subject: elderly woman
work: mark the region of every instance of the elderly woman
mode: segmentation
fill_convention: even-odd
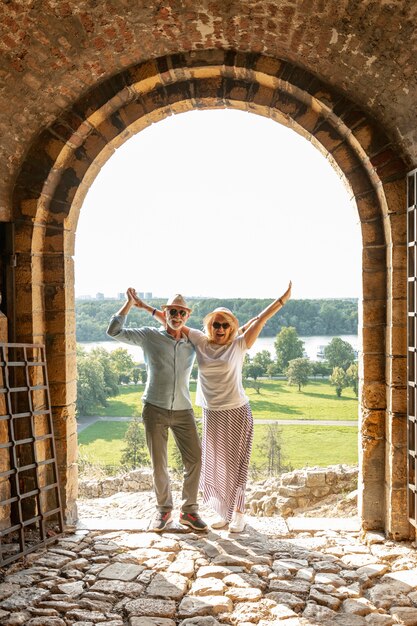
[[[242,370],[245,353],[254,344],[267,320],[271,318],[289,300],[291,293],[291,282],[286,292],[266,308],[262,312],[239,329],[238,320],[229,309],[222,307],[215,309],[204,318],[204,333],[198,330],[183,327],[183,331],[195,346],[199,369],[196,404],[203,408],[203,444],[202,467],[200,486],[203,492],[203,502],[209,505],[219,516],[211,526],[219,529],[229,524],[229,532],[240,532],[244,530],[245,493],[253,436],[253,419],[250,405],[242,384]]]

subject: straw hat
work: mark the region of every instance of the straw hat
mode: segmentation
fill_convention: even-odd
[[[238,320],[231,310],[225,307],[218,307],[211,312],[206,315],[204,319],[204,323],[207,325],[216,314],[221,314],[225,316],[233,319],[237,326],[239,326],[239,324]]]
[[[177,307],[189,311],[187,312],[191,312],[192,308],[188,307],[185,300],[181,294],[175,294],[175,295],[171,297],[168,299],[166,304],[160,308],[164,309],[172,307]]]

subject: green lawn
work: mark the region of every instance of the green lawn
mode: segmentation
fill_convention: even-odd
[[[246,391],[251,403],[254,419],[278,419],[353,420],[357,420],[358,401],[351,389],[344,389],[342,397],[338,398],[333,387],[325,380],[313,380],[299,392],[297,388],[289,386],[286,380],[263,380],[260,395],[254,389],[248,388]],[[141,409],[141,396],[143,392],[143,385],[134,385],[127,387],[120,387],[121,392],[119,396],[109,399],[107,407],[97,408],[95,414],[102,416],[129,416],[140,415]],[[191,396],[194,403],[196,383],[191,383]],[[195,407],[196,416],[201,416],[201,407]]]
[[[284,462],[290,464],[294,469],[307,466],[343,463],[356,463],[358,459],[358,431],[356,427],[288,425],[281,426]],[[105,465],[118,465],[124,445],[123,437],[128,426],[128,422],[97,422],[84,430],[79,435],[80,453],[83,458],[94,464]],[[262,465],[264,456],[262,442],[267,426],[255,424],[255,430],[252,462],[258,466]]]
[[[257,466],[262,465],[264,457],[261,441],[265,433],[266,425],[256,424],[256,420],[262,419],[277,420],[293,419],[300,420],[300,425],[282,425],[282,435],[284,460],[294,468],[316,465],[325,465],[337,463],[356,463],[358,458],[357,443],[358,427],[302,425],[302,420],[308,419],[323,420],[357,420],[358,402],[351,389],[344,389],[342,398],[337,398],[334,388],[325,380],[313,380],[300,392],[294,387],[289,386],[285,380],[264,380],[262,384],[261,393],[257,394],[254,389],[247,389],[255,421],[255,436],[252,460]],[[79,434],[80,454],[94,464],[107,465],[118,465],[125,445],[123,439],[128,422],[96,422]],[[141,396],[143,392],[143,385],[121,387],[120,395],[109,400],[107,408],[97,408],[96,415],[111,417],[132,417],[141,413]],[[191,394],[194,402],[196,384],[191,382]],[[201,417],[201,409],[196,407],[196,416]]]
[[[142,406],[141,397],[143,393],[143,385],[121,386],[119,388],[120,392],[118,396],[108,399],[108,407],[97,407],[93,415],[112,417],[133,417],[141,414]]]
[[[297,387],[289,386],[286,380],[266,380],[262,382],[261,394],[257,394],[255,390],[249,388],[245,391],[250,399],[253,414],[255,419],[278,419],[351,420],[356,420],[358,416],[358,401],[352,389],[344,389],[342,397],[338,399],[334,389],[327,380],[312,380],[299,392]]]
[[[106,465],[118,465],[125,445],[123,439],[128,426],[128,422],[103,421],[97,422],[83,430],[78,437],[80,455],[93,464]]]
[[[324,466],[341,463],[354,464],[358,463],[358,431],[357,427],[339,426],[311,426],[285,425],[280,427],[282,431],[282,447],[284,464],[289,464],[295,469],[308,466]],[[264,446],[261,441],[265,435],[266,425],[255,425],[254,434],[254,441],[251,462],[261,466],[264,461]]]

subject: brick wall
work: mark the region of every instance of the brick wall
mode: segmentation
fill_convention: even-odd
[[[192,50],[229,49],[258,53],[290,61],[335,87],[382,123],[387,133],[398,145],[403,157],[413,163],[417,162],[415,111],[417,62],[416,49],[416,6],[407,0],[389,3],[372,0],[329,2],[322,0],[169,0],[165,3],[124,0],[108,0],[101,2],[90,0],[42,0],[4,0],[0,5],[0,51],[2,60],[0,66],[0,165],[2,173],[0,184],[0,219],[7,219],[14,180],[27,150],[38,133],[96,84],[131,66],[148,59]]]

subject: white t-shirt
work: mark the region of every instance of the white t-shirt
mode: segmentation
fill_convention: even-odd
[[[196,404],[205,408],[219,410],[237,408],[246,404],[249,400],[244,391],[242,383],[242,368],[245,354],[248,349],[243,335],[239,336],[230,344],[223,346],[210,342],[205,334],[199,330],[189,329],[189,339],[195,347],[199,370],[197,386]]]

